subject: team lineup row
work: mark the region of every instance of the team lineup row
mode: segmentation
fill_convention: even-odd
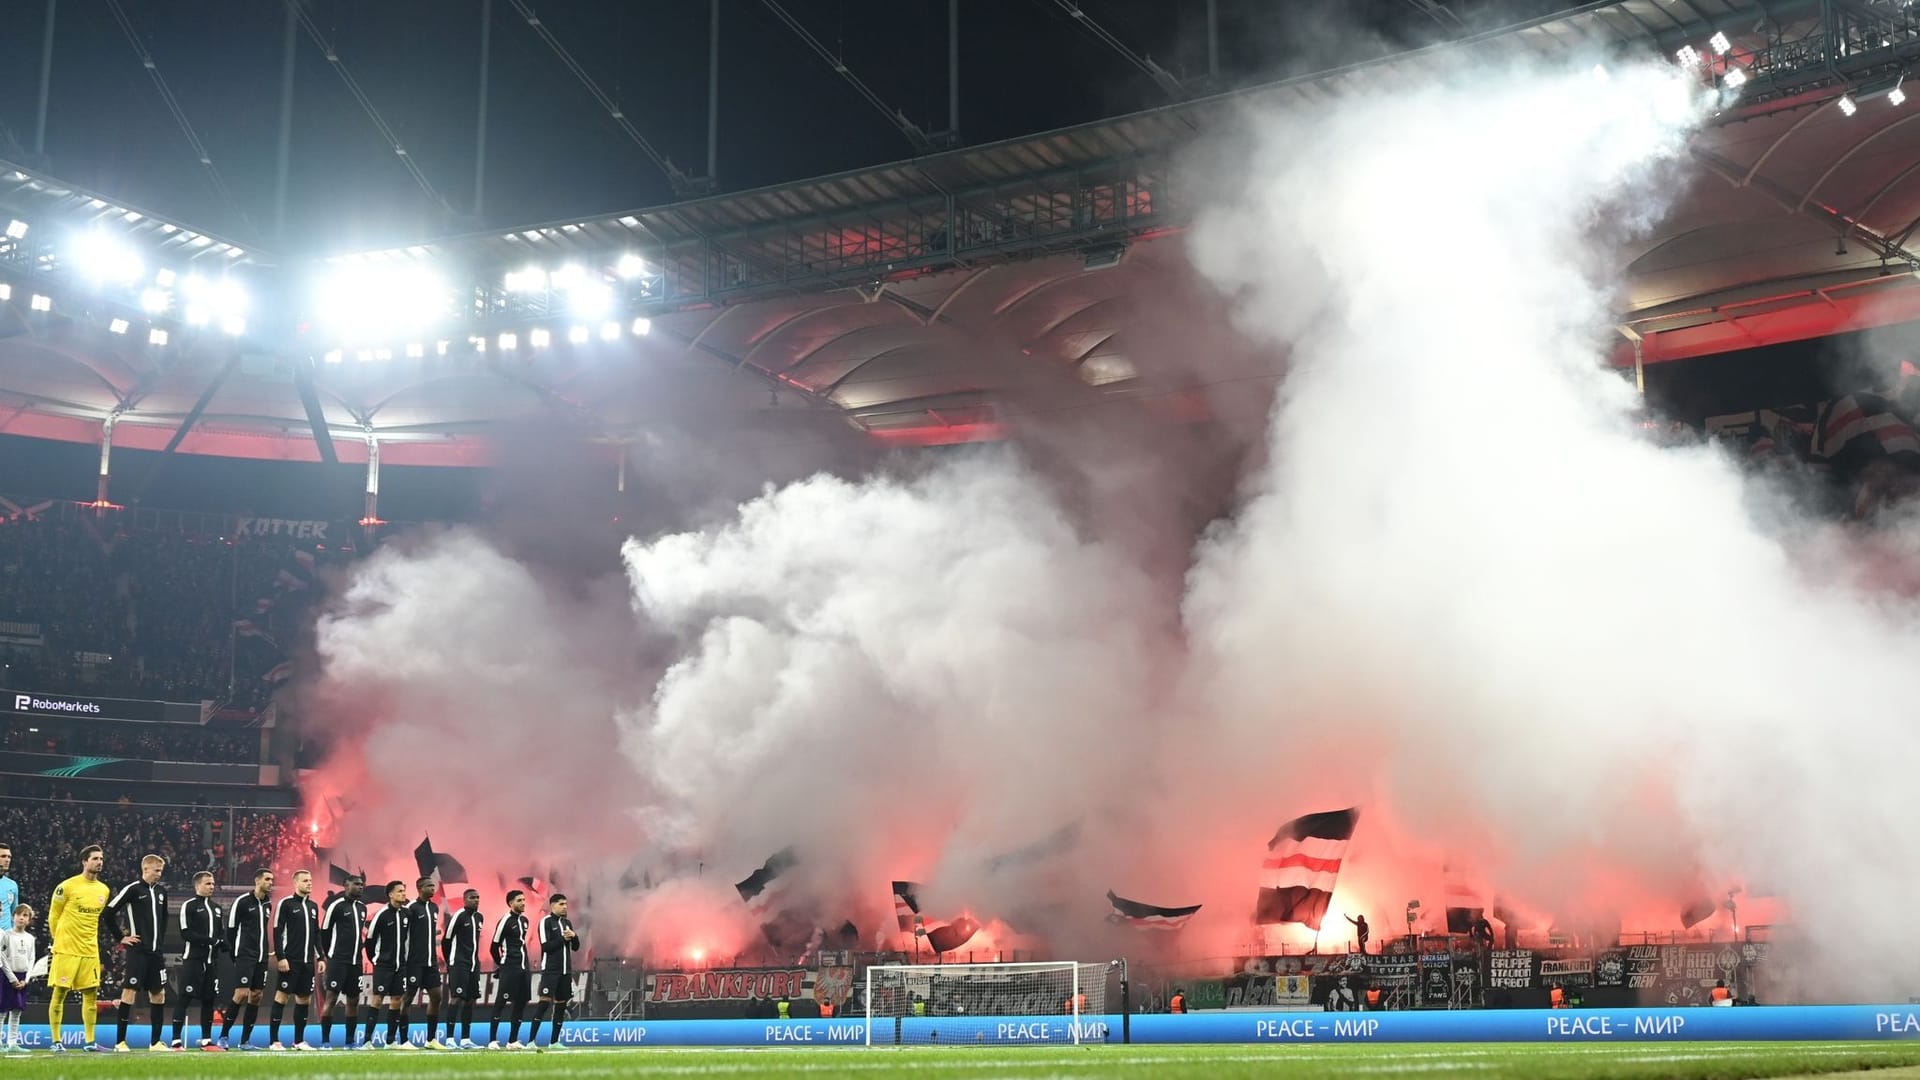
[[[203,871],[193,878],[194,895],[181,906],[176,919],[183,944],[171,1042],[160,1039],[169,978],[163,954],[170,921],[164,860],[153,854],[142,859],[141,877],[112,894],[99,879],[104,854],[94,845],[81,852],[81,872],[55,888],[47,918],[54,947],[47,968],[53,1051],[61,1051],[62,1012],[69,993],[81,994],[88,1051],[98,1049],[92,1032],[100,974],[100,918],[109,917],[126,959],[116,1050],[126,1051],[129,1016],[139,991],[148,995],[150,1044],[155,1050],[184,1049],[188,1005],[200,1002],[199,1047],[210,1050],[250,1048],[259,1005],[272,977],[274,997],[269,1026],[270,1050],[328,1048],[336,1019],[344,1017],[346,1046],[410,1049],[408,1009],[424,995],[427,1025],[423,1046],[432,1049],[473,1049],[474,1006],[481,996],[481,944],[484,940],[498,987],[488,1046],[520,1049],[519,1029],[534,995],[526,895],[518,889],[507,894],[507,911],[488,933],[477,890],[468,889],[450,919],[438,904],[435,878],[418,878],[412,901],[403,880],[387,883],[382,911],[370,920],[363,879],[354,876],[321,908],[312,898],[313,875],[304,869],[293,873],[293,893],[273,901],[274,874],[264,868],[255,874],[254,888],[224,911],[215,897],[213,876]],[[525,1045],[535,1045],[543,1013],[550,1013],[549,1045],[557,1048],[573,986],[574,954],[582,946],[562,894],[553,895],[539,925],[539,995]],[[15,932],[26,939],[25,968],[10,941],[4,989],[21,992],[32,963],[31,910],[15,911]],[[232,996],[220,1035],[212,1034],[223,952],[231,959]],[[317,984],[322,990],[319,1047],[306,1038],[308,1010]],[[362,980],[370,966],[372,992],[364,1016],[360,1015]],[[293,1037],[281,1042],[282,1017],[292,1002]],[[510,1022],[505,1045],[498,1038],[502,1018]]]

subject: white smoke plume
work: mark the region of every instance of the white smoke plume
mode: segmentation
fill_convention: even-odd
[[[1851,993],[1890,991],[1920,952],[1899,911],[1920,855],[1899,827],[1899,792],[1920,745],[1903,708],[1919,636],[1911,607],[1857,591],[1847,574],[1808,574],[1782,515],[1711,448],[1660,450],[1634,437],[1632,388],[1603,369],[1615,243],[1657,217],[1681,175],[1673,165],[1702,110],[1672,69],[1650,66],[1597,75],[1584,63],[1567,70],[1477,70],[1285,112],[1253,110],[1210,170],[1225,189],[1192,235],[1194,267],[1230,298],[1238,329],[1289,367],[1233,513],[1196,538],[1180,582],[1160,568],[1180,477],[1153,468],[1150,437],[1108,475],[1154,478],[1138,490],[1041,474],[1017,448],[976,451],[855,479],[823,474],[767,491],[718,523],[628,541],[625,580],[586,588],[544,579],[467,532],[380,554],[365,565],[319,633],[320,695],[334,722],[365,735],[341,781],[361,797],[357,843],[425,828],[465,860],[574,866],[604,896],[638,871],[666,881],[621,903],[627,940],[654,950],[747,948],[756,932],[730,887],[783,847],[800,859],[781,884],[811,901],[826,926],[851,917],[866,934],[889,921],[887,880],[922,880],[935,913],[1037,914],[1057,945],[1090,948],[1106,887],[1151,904],[1206,903],[1188,941],[1218,955],[1245,940],[1263,842],[1280,819],[1354,803],[1365,809],[1339,907],[1390,926],[1406,896],[1438,899],[1440,862],[1466,853],[1482,888],[1545,924],[1670,928],[1680,904],[1741,882],[1778,891],[1835,969],[1888,973]],[[1078,823],[1079,843],[1043,868],[990,872],[989,859]]]
[[[1785,895],[1832,970],[1886,973],[1871,990],[1890,991],[1919,946],[1896,902],[1914,885],[1916,844],[1887,829],[1920,737],[1901,706],[1916,645],[1913,609],[1810,580],[1780,537],[1758,526],[1744,482],[1715,450],[1657,450],[1632,435],[1630,388],[1600,367],[1609,307],[1609,241],[1660,212],[1677,174],[1661,167],[1679,148],[1691,117],[1670,71],[1616,71],[1613,76],[1463,73],[1442,87],[1305,114],[1255,118],[1249,183],[1201,224],[1194,247],[1199,268],[1239,296],[1242,325],[1291,348],[1294,366],[1271,432],[1271,464],[1234,520],[1199,551],[1188,608],[1197,690],[1243,744],[1279,729],[1307,732],[1301,753],[1341,764],[1354,795],[1387,809],[1401,828],[1437,850],[1477,852],[1491,884],[1568,923],[1604,921],[1744,882]]]

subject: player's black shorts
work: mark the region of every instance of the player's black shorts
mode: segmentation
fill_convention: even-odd
[[[376,965],[372,970],[372,984],[373,994],[377,997],[399,997],[406,993],[407,987],[406,980],[397,969]]]
[[[495,972],[496,1000],[524,1004],[531,1000],[531,981],[530,974],[525,968],[503,967]]]
[[[551,999],[555,1001],[570,1001],[573,990],[572,976],[566,973],[542,971],[540,983],[540,994],[543,999]]]
[[[247,990],[265,990],[267,983],[267,966],[264,961],[245,958],[236,958],[234,967],[236,988]]]
[[[410,988],[414,990],[422,989],[431,990],[440,988],[442,984],[442,977],[436,965],[423,965],[410,968],[407,974]]]
[[[288,961],[288,971],[278,973],[277,990],[295,996],[308,996],[313,993],[316,975],[313,964],[292,961]]]
[[[185,960],[180,967],[177,979],[180,993],[189,1001],[213,1001],[219,998],[218,967],[214,961],[206,959]]]
[[[129,948],[125,955],[125,972],[121,984],[123,990],[137,990],[153,993],[163,991],[166,987],[166,971],[163,957],[148,951]]]
[[[362,971],[360,963],[356,960],[345,960],[329,959],[327,968],[324,975],[325,989],[328,994],[342,994],[352,997],[358,997],[361,992],[361,981]]]
[[[480,979],[478,970],[467,964],[451,965],[446,976],[449,996],[455,999],[466,1001],[478,1001]]]

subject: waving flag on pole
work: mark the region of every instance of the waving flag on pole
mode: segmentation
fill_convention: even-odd
[[[417,868],[421,877],[433,877],[443,885],[464,884],[468,882],[468,875],[462,864],[449,854],[436,852],[432,849],[430,837],[423,837],[423,841],[414,851]]]
[[[914,928],[914,917],[921,914],[921,910],[917,895],[920,885],[916,882],[896,880],[892,882],[893,901],[899,930],[903,932],[911,932]]]
[[[927,940],[930,948],[937,953],[947,953],[956,950],[972,938],[980,929],[979,923],[970,917],[962,916],[949,923],[929,931]]]
[[[1469,881],[1462,869],[1450,863],[1443,868],[1443,883],[1446,896],[1446,916],[1447,932],[1451,934],[1471,934],[1473,924],[1482,917],[1485,906],[1477,890]]]
[[[1129,925],[1142,930],[1169,932],[1179,930],[1203,906],[1198,904],[1181,907],[1160,907],[1123,898],[1110,890],[1106,894],[1113,911],[1108,917],[1109,921]]]
[[[770,906],[773,896],[767,891],[781,874],[797,862],[797,856],[790,846],[774,854],[759,868],[742,881],[736,883],[736,890],[743,902],[751,909],[762,911]]]
[[[1326,911],[1357,820],[1357,808],[1307,815],[1284,823],[1269,842],[1267,855],[1263,863],[1254,921],[1262,925],[1298,923],[1317,931]]]

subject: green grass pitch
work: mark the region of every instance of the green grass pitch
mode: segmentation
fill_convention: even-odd
[[[1875,1078],[1920,1078],[1920,1043],[1668,1043],[1563,1046],[1485,1044],[1334,1046],[1142,1046],[832,1049],[805,1051],[712,1049],[574,1049],[558,1053],[342,1051],[307,1053],[52,1054],[44,1052],[0,1058],[0,1077],[67,1078],[272,1077],[322,1080],[464,1078],[582,1078],[719,1076],[737,1078],[808,1076],[1091,1077],[1127,1072],[1170,1078],[1302,1077],[1484,1076],[1530,1080],[1565,1078],[1676,1078],[1702,1080],[1811,1076],[1875,1070]]]

